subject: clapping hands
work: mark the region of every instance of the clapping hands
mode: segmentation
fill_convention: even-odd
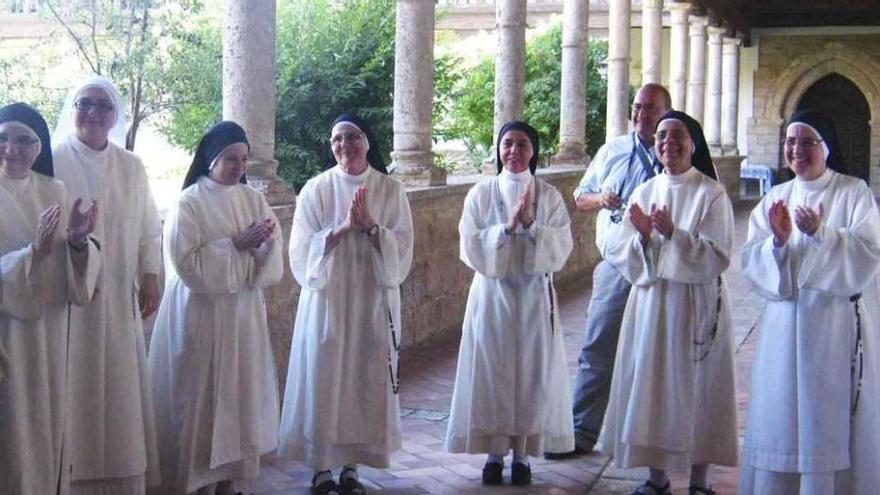
[[[633,203],[630,209],[630,218],[634,226],[639,233],[643,243],[647,243],[652,231],[655,230],[668,239],[672,237],[675,228],[668,206],[664,206],[658,209],[655,203],[651,205],[650,213],[646,214],[642,209],[638,203]]]
[[[768,220],[774,236],[774,245],[780,247],[786,244],[790,236],[793,229],[791,216],[786,206],[782,200],[778,200],[772,204],[768,213]],[[810,236],[814,235],[818,229],[824,217],[824,205],[820,203],[817,211],[807,206],[800,206],[795,209],[795,216],[794,223],[801,232]]]

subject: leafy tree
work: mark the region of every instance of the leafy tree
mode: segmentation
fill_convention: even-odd
[[[54,88],[46,84],[48,69],[59,64],[60,60],[59,54],[50,47],[42,43],[35,43],[33,47],[28,47],[20,52],[9,54],[0,59],[0,106],[20,100],[27,103],[38,109],[47,121],[51,129],[56,122],[58,110],[62,103],[65,93],[64,89]]]
[[[92,0],[88,4],[72,9],[66,8],[61,0],[48,0],[43,4],[50,17],[55,20],[68,36],[83,66],[88,72],[106,76],[117,84],[122,94],[128,96],[127,113],[130,122],[125,147],[133,150],[139,125],[145,120],[182,104],[187,100],[170,99],[166,86],[170,78],[168,68],[172,63],[168,44],[169,40],[180,42],[188,39],[173,35],[185,29],[182,23],[201,10],[201,0],[182,0],[175,2],[160,2],[156,0],[129,0],[121,4],[114,0]]]
[[[494,87],[494,56],[487,56],[465,74],[451,83],[446,81],[449,93],[438,92],[436,99],[451,103],[442,115],[435,114],[438,135],[446,139],[462,139],[477,164],[488,155],[493,139]],[[542,144],[542,155],[546,157],[555,153],[558,146],[561,67],[561,50],[562,32],[561,25],[557,25],[529,40],[526,52],[525,119],[538,130]],[[588,86],[586,130],[587,150],[592,155],[604,141],[606,80],[601,68],[607,56],[607,43],[603,41],[593,41],[589,44],[587,56],[587,82]],[[443,73],[434,77],[442,80],[456,76]]]
[[[276,156],[281,164],[280,173],[299,190],[306,180],[320,171],[328,157],[330,126],[338,114],[344,111],[355,112],[370,123],[387,158],[392,146],[395,10],[395,0],[346,0],[332,3],[301,0],[282,2],[279,14],[277,58],[276,62],[277,78]]]

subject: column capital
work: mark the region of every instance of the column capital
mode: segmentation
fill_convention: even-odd
[[[714,40],[719,43],[722,42],[723,35],[727,32],[727,29],[722,27],[713,26],[709,25],[707,31],[711,43]]]
[[[722,38],[724,47],[728,49],[737,49],[741,45],[742,41],[739,37],[728,37],[726,36]]]
[[[709,18],[705,16],[689,15],[688,20],[692,28],[696,27],[704,31],[706,30],[709,24]]]
[[[667,2],[666,7],[673,13],[678,13],[680,16],[682,12],[689,14],[692,8],[692,4],[689,2]]]

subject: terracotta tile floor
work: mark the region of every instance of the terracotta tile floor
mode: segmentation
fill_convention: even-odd
[[[596,454],[555,462],[532,458],[534,484],[526,488],[515,488],[508,485],[490,488],[480,485],[480,475],[485,456],[448,454],[442,449],[456,365],[459,335],[450,335],[426,344],[404,350],[402,360],[403,449],[393,457],[392,468],[384,470],[362,468],[361,477],[371,493],[403,495],[414,494],[566,494],[628,494],[646,478],[646,470],[621,470],[610,467],[608,458]],[[736,210],[737,229],[736,252],[726,278],[731,294],[738,346],[757,319],[765,303],[747,288],[739,273],[739,248],[744,240],[748,216],[753,204],[739,204]],[[238,485],[243,492],[261,495],[307,495],[311,471],[301,464],[281,459],[269,458],[259,479]],[[561,297],[561,316],[566,338],[568,365],[573,374],[582,342],[586,308],[589,297],[590,281],[585,279],[580,288]],[[741,435],[745,419],[745,409],[748,398],[748,380],[755,340],[754,336],[737,351],[739,420]],[[735,494],[737,473],[735,468],[715,468],[710,474],[715,489],[721,494]],[[676,495],[687,493],[687,476],[682,474],[672,478]]]

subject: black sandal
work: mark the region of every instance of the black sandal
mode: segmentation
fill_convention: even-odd
[[[487,462],[484,466],[482,472],[482,483],[486,485],[502,485],[502,480],[503,464],[498,462]]]
[[[715,491],[710,488],[697,486],[692,484],[688,489],[689,491],[689,495],[701,495],[699,494],[708,495],[717,495]]]
[[[316,473],[313,477],[310,492],[311,495],[342,495],[339,486],[332,478],[316,485],[316,481],[319,475],[324,472]]]
[[[339,477],[340,480],[339,485],[342,495],[366,495],[367,492],[365,487],[359,480],[356,470],[349,468],[344,468]],[[353,475],[345,475],[349,472],[353,472]]]
[[[531,484],[531,469],[529,464],[518,462],[514,462],[511,467],[511,484],[515,486],[525,486]]]
[[[633,492],[632,495],[673,495],[670,489],[670,482],[668,481],[662,486],[657,486],[649,480],[646,481]]]

